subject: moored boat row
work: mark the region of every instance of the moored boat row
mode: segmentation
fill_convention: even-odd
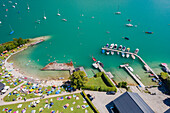
[[[104,45],[104,48],[102,49],[102,53],[106,53],[106,55],[110,55],[108,54],[114,55],[114,52],[117,52],[118,56],[121,51],[122,57],[125,57],[125,55],[127,59],[128,57],[129,59],[130,53],[132,58],[132,59],[136,59],[135,58],[134,54],[137,54],[139,51],[138,47],[133,54],[132,52],[131,54],[130,50],[129,46],[126,50],[126,46],[121,46],[123,45],[118,46],[118,45],[113,43],[109,46],[108,42],[105,47]]]

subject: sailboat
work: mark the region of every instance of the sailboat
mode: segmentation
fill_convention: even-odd
[[[115,14],[120,15],[121,13],[119,10],[119,5],[118,8],[117,12],[115,12]]]
[[[60,16],[59,10],[58,8],[58,12],[57,15]]]
[[[44,13],[44,17],[43,17],[46,21],[45,11]]]
[[[12,25],[9,25],[11,30],[12,31],[8,34],[12,35],[14,32],[14,31],[11,26]]]

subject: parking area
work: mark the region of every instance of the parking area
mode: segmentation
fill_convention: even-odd
[[[132,91],[138,93],[141,97],[151,108],[155,113],[162,113],[166,111],[170,108],[170,96],[162,93],[158,88],[154,88],[150,89],[152,90],[157,94],[155,95],[151,95],[147,93],[143,93],[138,90],[136,89],[138,88],[133,87]],[[124,93],[122,93],[119,92],[114,95],[107,95],[106,92],[90,91],[85,91],[86,94],[90,94],[96,98],[92,100],[92,102],[99,111],[101,113],[108,113],[112,112],[110,111],[110,107],[113,105],[112,101]]]
[[[124,93],[117,93],[114,95],[107,95],[106,92],[91,91],[85,91],[86,94],[90,94],[94,97],[96,98],[92,100],[92,102],[99,111],[101,113],[109,113],[110,112],[110,108],[112,105],[112,101],[122,94]]]

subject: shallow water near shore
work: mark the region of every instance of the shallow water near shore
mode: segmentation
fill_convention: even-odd
[[[101,54],[101,47],[107,44],[116,43],[128,47],[133,51],[137,48],[139,48],[139,54],[157,74],[161,72],[160,62],[164,62],[170,65],[169,52],[170,47],[169,42],[170,31],[170,26],[168,26],[170,18],[170,2],[167,0],[158,1],[152,0],[145,0],[141,1],[129,0],[128,1],[118,0],[98,1],[94,0],[88,1],[81,0],[49,1],[51,2],[38,0],[36,1],[17,1],[18,4],[15,9],[10,6],[12,5],[6,2],[5,1],[6,7],[1,7],[0,11],[2,12],[0,16],[2,23],[0,27],[1,38],[0,43],[5,42],[17,37],[27,38],[46,35],[51,35],[52,38],[34,47],[17,54],[9,60],[15,63],[13,64],[23,72],[30,75],[45,79],[50,78],[56,78],[56,76],[61,76],[68,77],[68,72],[40,72],[40,69],[49,63],[55,60],[58,62],[68,62],[73,61],[75,66],[83,66],[91,74],[90,70],[93,62],[91,58],[93,56],[104,64],[104,70],[112,72],[115,76],[115,80],[119,82],[123,80],[128,81],[129,84],[135,84],[135,81],[128,75],[124,69],[118,69],[119,65],[123,63],[129,63],[132,68],[134,68],[134,73],[137,73],[141,77],[142,81],[145,85],[152,84],[150,79],[143,69],[143,64],[138,60],[132,60],[132,58],[122,58],[121,55],[109,55]],[[138,26],[130,28],[124,26],[129,23],[126,19],[132,19],[131,23]],[[9,23],[16,32],[12,35],[8,35],[10,31]],[[117,11],[118,5],[122,14],[117,16],[113,13]],[[145,34],[144,31],[153,31],[155,34]],[[34,22],[40,18],[40,25]],[[59,9],[61,16],[57,16],[57,10]],[[43,20],[44,10],[47,20]],[[27,2],[29,5],[30,11],[27,10]],[[5,8],[9,8],[9,12],[5,12]],[[123,39],[126,35],[130,40]],[[62,21],[63,18],[67,19],[67,22]],[[8,14],[7,18],[3,15]],[[20,14],[16,13],[20,10]],[[111,33],[106,33],[107,30]]]

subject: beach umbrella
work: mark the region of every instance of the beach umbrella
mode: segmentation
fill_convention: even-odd
[[[32,89],[30,89],[30,92],[35,91]]]
[[[67,102],[66,106],[68,107],[69,105]]]
[[[12,110],[13,109],[9,109],[8,112],[11,112]]]
[[[37,90],[41,90],[42,88],[41,87]]]
[[[50,90],[51,89],[47,90],[50,91]]]
[[[52,87],[56,88],[58,86],[54,85]]]
[[[58,90],[57,92],[56,90],[55,94],[59,94]]]
[[[39,112],[42,112],[43,110],[43,108],[39,108]]]
[[[36,90],[36,93],[38,93],[38,90]]]

